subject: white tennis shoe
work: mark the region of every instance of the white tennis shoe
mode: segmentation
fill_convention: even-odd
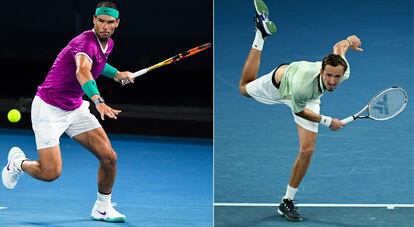
[[[91,218],[94,220],[98,221],[115,222],[125,222],[126,220],[126,216],[120,213],[116,210],[115,209],[116,203],[112,203],[106,202],[96,201],[91,213]]]
[[[19,170],[19,168],[17,168],[17,165],[21,165],[21,163],[26,157],[24,153],[20,148],[16,147],[12,147],[9,152],[8,157],[8,161],[5,167],[3,168],[2,173],[2,181],[4,186],[8,189],[13,189],[17,183],[19,176],[23,174],[23,171]],[[16,162],[20,162],[20,163],[16,163]]]

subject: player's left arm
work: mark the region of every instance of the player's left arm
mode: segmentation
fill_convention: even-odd
[[[333,53],[345,57],[346,53],[350,47],[353,50],[358,52],[362,52],[363,50],[361,47],[362,43],[360,39],[355,35],[350,35],[352,36],[348,36],[345,40],[342,40],[336,43],[333,48]]]
[[[115,81],[119,83],[121,83],[121,81],[126,81],[122,84],[124,85],[130,83],[134,83],[134,78],[132,77],[132,73],[129,71],[118,71],[114,78]]]
[[[130,83],[134,83],[134,78],[132,77],[132,73],[128,71],[120,71],[114,67],[107,63],[106,63],[102,72],[101,71],[101,75],[112,79],[117,82],[121,83],[121,81],[124,81],[123,85]]]

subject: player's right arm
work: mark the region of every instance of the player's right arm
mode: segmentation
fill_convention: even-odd
[[[322,120],[326,120],[324,119],[323,119],[325,116],[318,114],[309,109],[305,107],[302,111],[295,113],[295,115],[296,115],[307,120],[323,124]],[[325,123],[326,126],[329,126],[330,129],[334,131],[335,131],[343,127],[344,125],[339,119],[335,118],[330,118],[332,119],[328,119],[328,125]]]
[[[332,130],[335,131],[339,129],[345,125],[338,119],[329,117],[319,114],[315,113],[315,112],[308,108],[306,108],[306,104],[309,99],[304,93],[300,92],[295,92],[293,96],[292,97],[292,110],[294,114],[300,117],[310,121],[320,123],[328,127]]]
[[[88,58],[84,55],[83,54],[79,54],[75,56],[76,64],[76,77],[81,86],[83,86],[87,81],[92,80],[93,80],[93,77],[91,72],[92,64]]]
[[[304,119],[318,123],[320,123],[328,127],[332,130],[335,131],[339,129],[343,126],[345,125],[339,119],[335,118],[328,117],[320,114],[315,113],[315,112],[308,108],[306,108],[306,104],[309,99],[309,96],[305,93],[302,91],[304,90],[299,88],[293,93],[292,98],[292,110],[295,115]]]
[[[84,85],[93,81],[94,83],[94,80],[91,72],[92,64],[88,57],[82,54],[78,54],[75,58],[76,66],[76,77],[82,88],[84,88]],[[104,103],[98,103],[97,105],[96,103],[96,108],[100,114],[101,115],[101,119],[104,120],[105,115],[111,118],[116,119],[117,119],[117,115],[122,111],[113,109]],[[96,94],[94,94],[90,96],[91,100],[94,101],[99,98],[100,98],[100,96],[99,92]],[[97,87],[96,90],[97,92]]]

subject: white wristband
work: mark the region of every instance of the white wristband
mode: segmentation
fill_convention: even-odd
[[[321,115],[321,121],[319,123],[324,125],[328,127],[330,127],[332,120],[332,118],[327,116]]]

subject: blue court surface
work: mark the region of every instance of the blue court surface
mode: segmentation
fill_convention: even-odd
[[[349,50],[347,56],[351,69],[350,79],[341,84],[335,91],[322,97],[321,114],[342,119],[360,110],[375,93],[398,84],[407,91],[409,98],[408,106],[402,114],[388,121],[378,122],[370,120],[359,120],[336,132],[332,132],[324,126],[320,126],[316,149],[309,169],[295,197],[304,220],[294,226],[414,226],[414,141],[413,82],[414,73],[413,66],[413,0],[388,1],[384,0],[304,1],[300,0],[286,1],[267,0],[271,19],[277,24],[277,34],[266,39],[262,55],[259,76],[268,73],[280,64],[299,60],[318,61],[331,52],[336,42],[354,34],[361,38],[364,52],[360,53]],[[215,1],[215,78],[214,133],[214,180],[215,226],[288,226],[292,225],[276,213],[276,207],[285,192],[292,166],[298,151],[297,129],[289,108],[283,105],[266,105],[240,95],[238,87],[242,68],[252,44],[255,30],[253,21],[254,11],[253,1]]]
[[[157,137],[147,137],[109,134],[112,144],[118,155],[117,176],[113,192],[112,201],[117,203],[116,209],[127,216],[127,223],[113,224],[90,220],[90,212],[95,201],[97,188],[96,183],[98,162],[94,156],[74,141],[66,136],[62,136],[61,143],[63,166],[62,176],[51,184],[35,180],[26,174],[21,178],[14,190],[8,190],[3,187],[0,188],[0,226],[153,226],[212,226],[213,221],[212,202],[213,191],[212,182],[212,140]],[[20,130],[0,129],[0,156],[1,163],[7,163],[7,154],[9,147],[17,145],[23,149],[29,158],[36,160],[37,154],[33,132],[26,130]]]

